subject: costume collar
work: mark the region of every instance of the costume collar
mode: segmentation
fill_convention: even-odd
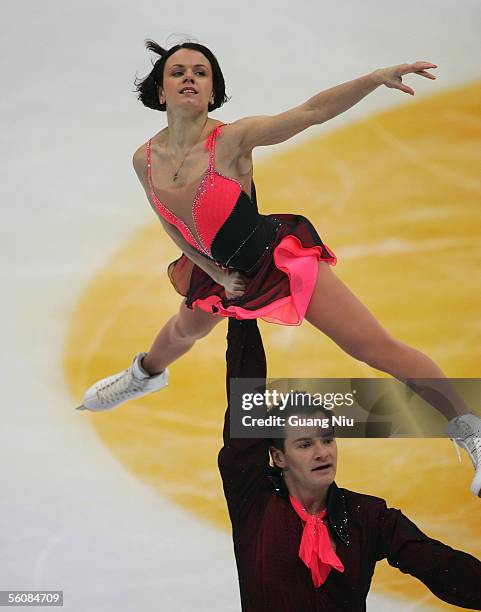
[[[329,525],[335,533],[344,544],[349,545],[349,519],[347,511],[345,496],[341,489],[333,482],[329,487],[327,497],[327,517]],[[273,485],[276,494],[285,499],[290,503],[288,490],[279,468],[267,466],[267,476]]]

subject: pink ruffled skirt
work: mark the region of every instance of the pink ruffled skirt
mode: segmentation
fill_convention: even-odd
[[[287,214],[266,215],[279,223],[274,241],[268,247],[257,264],[253,275],[245,278],[247,286],[242,297],[227,299],[223,285],[219,285],[207,274],[184,255],[168,265],[168,275],[177,292],[186,297],[186,305],[192,309],[197,308],[219,316],[246,319],[260,318],[268,322],[284,325],[300,325],[303,320],[316,284],[320,260],[326,261],[330,265],[336,265],[338,259],[329,247],[323,243],[310,221],[301,215]]]

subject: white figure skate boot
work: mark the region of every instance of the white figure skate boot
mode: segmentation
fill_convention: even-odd
[[[131,366],[124,371],[110,376],[100,380],[90,387],[86,392],[84,396],[82,405],[78,406],[77,410],[105,411],[131,399],[140,397],[156,391],[168,385],[168,368],[165,368],[161,373],[154,375],[150,375],[141,367],[141,361],[147,353],[139,353],[135,357]]]
[[[459,416],[449,421],[446,433],[452,440],[455,446],[460,462],[461,458],[458,448],[458,445],[465,449],[469,455],[473,464],[475,471],[475,475],[470,488],[472,492],[475,496],[481,497],[481,419],[474,414],[468,413]]]

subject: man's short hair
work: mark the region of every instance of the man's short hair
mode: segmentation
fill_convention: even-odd
[[[304,402],[298,403],[295,401],[289,401],[285,407],[276,405],[269,409],[267,414],[277,417],[281,417],[286,420],[293,415],[305,416],[315,418],[316,414],[321,413],[327,418],[331,419],[334,410],[325,408],[322,404],[316,405],[309,402]],[[285,426],[278,428],[279,432],[279,436],[269,438],[270,445],[284,452],[285,450],[285,441],[286,435]],[[295,400],[297,396],[303,396],[310,395],[305,391],[293,391],[290,397]],[[335,431],[333,425],[325,430],[325,437],[335,437]]]

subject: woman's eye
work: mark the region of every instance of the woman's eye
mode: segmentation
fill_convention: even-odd
[[[177,71],[171,74],[174,76],[177,76],[179,74],[183,74],[182,71]],[[200,74],[202,76],[206,76],[206,73],[202,71],[196,71],[196,74]]]

